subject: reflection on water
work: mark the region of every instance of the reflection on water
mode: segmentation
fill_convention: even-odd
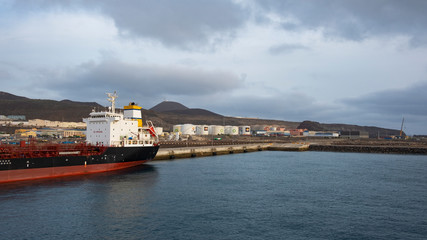
[[[47,238],[52,239],[62,236],[69,236],[78,229],[78,232],[85,233],[79,237],[92,238],[102,235],[109,228],[125,228],[119,224],[123,218],[131,219],[143,216],[146,212],[146,203],[152,187],[156,184],[158,173],[155,167],[146,164],[132,168],[109,172],[86,175],[72,176],[50,179],[17,182],[0,185],[0,206],[2,210],[0,214],[2,221],[0,228],[3,237],[7,235],[7,239],[34,238]],[[31,226],[23,232],[22,225]]]
[[[425,214],[427,210],[427,156],[303,152],[257,152],[248,154],[239,154],[172,161],[153,162],[136,168],[98,174],[6,184],[0,186],[0,237],[7,239],[62,239],[66,238],[89,239],[280,239],[284,238],[293,239],[427,239],[427,229]]]
[[[142,164],[142,165],[137,166],[129,168],[112,171],[97,173],[83,175],[67,176],[62,177],[41,179],[24,181],[20,181],[0,184],[0,196],[10,191],[19,191],[24,189],[38,187],[42,187],[69,186],[75,184],[81,184],[87,181],[105,181],[118,180],[126,178],[136,174],[142,173],[146,173],[150,175],[157,174],[155,168],[151,165]]]

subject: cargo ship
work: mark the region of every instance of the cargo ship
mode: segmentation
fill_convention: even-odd
[[[83,121],[87,124],[86,135],[86,142],[78,144],[39,144],[34,141],[21,141],[19,145],[0,144],[0,183],[27,180],[85,174],[117,170],[142,164],[154,158],[159,148],[158,137],[152,122],[148,120],[143,126],[141,108],[134,103],[130,103],[121,111],[116,111],[115,101],[118,96],[116,92],[107,94],[112,106],[103,111],[93,111]]]

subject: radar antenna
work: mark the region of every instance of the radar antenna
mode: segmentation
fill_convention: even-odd
[[[105,93],[107,94],[109,98],[107,99],[110,103],[111,101],[111,112],[114,113],[115,113],[115,99],[119,96],[115,93],[117,92],[115,90],[114,93]]]

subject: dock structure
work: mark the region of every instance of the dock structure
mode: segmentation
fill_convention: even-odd
[[[295,142],[293,143],[278,143],[270,144],[267,149],[267,150],[274,151],[308,151],[309,149],[310,144],[309,143],[301,142]]]
[[[305,151],[309,149],[309,144],[299,143],[273,144],[271,143],[261,143],[259,144],[246,144],[236,145],[208,146],[192,147],[170,148],[160,148],[154,160],[166,160],[182,158],[187,158],[202,157],[219,155],[241,153],[261,151],[269,150],[276,151]]]
[[[182,158],[188,158],[212,156],[219,155],[250,152],[261,151],[316,151],[339,152],[375,153],[390,154],[420,154],[427,155],[427,146],[382,146],[374,143],[370,144],[359,145],[355,144],[351,145],[324,144],[303,142],[281,143],[251,143],[227,145],[199,146],[177,147],[161,147],[158,152],[154,160],[168,160]]]

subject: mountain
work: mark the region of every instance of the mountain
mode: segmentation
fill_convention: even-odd
[[[343,124],[325,124],[311,121],[297,122],[252,118],[240,118],[224,116],[204,109],[194,108],[189,108],[179,103],[170,101],[165,101],[149,109],[142,109],[142,116],[144,120],[151,120],[155,126],[163,127],[165,131],[171,131],[174,124],[184,124],[188,123],[198,125],[234,125],[232,126],[275,125],[282,126],[288,129],[294,129],[299,128],[311,130],[326,131],[362,131],[369,132],[370,137],[395,135],[399,135],[400,130],[387,129],[369,126],[362,126]],[[27,119],[41,119],[57,121],[72,121],[79,122],[89,114],[94,108],[103,109],[104,107],[97,103],[93,102],[79,102],[68,100],[59,101],[38,99],[31,99],[4,92],[0,92],[0,115],[25,115]]]
[[[24,97],[14,95],[9,93],[0,91],[0,100],[18,100],[29,99]]]
[[[179,110],[185,110],[189,109],[189,108],[179,103],[171,101],[164,101],[149,109],[158,112],[174,111]]]
[[[160,126],[164,128],[164,131],[172,131],[173,125],[180,124],[186,124],[186,123],[198,125],[231,125],[235,126],[258,125],[277,125],[284,126],[290,129],[294,129],[301,123],[297,122],[292,122],[277,120],[260,119],[248,118],[243,118],[227,117],[207,110],[201,109],[174,110],[162,112],[158,112],[150,110],[146,110],[142,110],[143,119],[148,119],[152,121],[155,126]]]
[[[304,121],[296,128],[301,129],[306,129],[310,131],[323,131],[327,130],[318,122],[316,122],[305,120],[307,121]]]
[[[186,124],[186,123],[198,125],[233,125],[237,126],[244,125],[279,125],[294,129],[300,124],[296,122],[291,122],[276,120],[254,119],[227,117],[204,109],[196,108],[189,108],[179,103],[171,101],[164,101],[149,110],[143,112],[143,118],[152,120],[155,125],[163,127],[165,131],[172,131],[173,125],[180,124]]]
[[[8,93],[0,92],[0,115],[25,115],[27,119],[40,119],[56,121],[66,121],[81,122],[83,117],[87,117],[93,108],[103,108],[102,106],[94,102],[79,102],[68,100],[57,101],[53,100],[35,99],[31,99],[24,97],[18,96]]]

